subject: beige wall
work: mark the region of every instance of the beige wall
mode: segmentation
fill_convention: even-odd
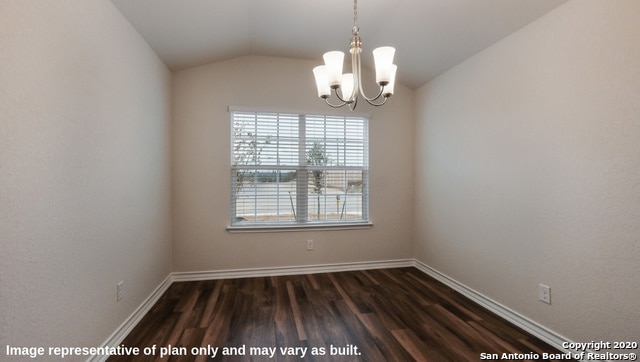
[[[415,257],[483,294],[576,341],[637,339],[639,302],[640,168],[640,71],[640,3],[634,0],[603,2],[575,0],[465,62],[415,92],[402,86],[384,108],[361,105],[358,111],[370,114],[371,230],[230,234],[225,229],[229,222],[229,105],[315,112],[331,111],[316,96],[311,69],[318,62],[264,57],[243,57],[177,72],[172,77],[142,39],[108,1],[29,2],[0,0],[0,239],[0,345],[100,345],[171,271],[200,271],[387,260]],[[552,305],[537,302],[538,282],[552,286]],[[115,282],[125,280],[125,300],[115,303]],[[315,251],[306,251],[305,240],[315,239]]]
[[[399,85],[396,95],[382,109],[359,105],[357,111],[370,113],[370,179],[371,189],[370,212],[374,227],[366,230],[245,234],[229,234],[226,230],[230,216],[230,122],[227,106],[265,107],[276,110],[296,110],[316,112],[328,112],[332,111],[316,95],[312,69],[316,62],[277,58],[249,56],[211,64],[174,73],[173,100],[173,270],[177,272],[263,267],[309,265],[331,263],[387,260],[411,257],[412,234],[413,146],[413,91]],[[315,251],[306,251],[306,239],[315,239]],[[373,75],[365,79],[373,82]]]
[[[574,0],[470,59],[417,90],[416,233],[416,258],[487,296],[569,338],[580,342],[637,340],[640,335],[640,27],[640,2],[632,0],[610,2]],[[537,301],[538,283],[551,285],[552,305]]]
[[[154,53],[109,1],[2,1],[0,7],[0,346],[99,346],[170,273],[170,162],[169,135],[170,74]],[[124,280],[125,298],[116,304],[115,287],[118,280]],[[87,358],[64,358],[83,361]]]

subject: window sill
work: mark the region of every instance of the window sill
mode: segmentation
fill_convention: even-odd
[[[240,226],[236,225],[232,226],[227,226],[226,230],[230,233],[258,233],[281,232],[321,231],[351,230],[364,229],[368,229],[374,226],[371,222],[363,222],[359,223],[339,223],[331,224],[333,223],[317,224],[298,224],[276,225],[254,225]]]

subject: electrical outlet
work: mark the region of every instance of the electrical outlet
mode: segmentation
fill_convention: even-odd
[[[116,285],[116,290],[117,302],[119,302],[122,300],[123,296],[123,281],[119,281]]]
[[[550,287],[546,285],[542,284],[539,284],[539,300],[545,303],[550,304],[551,304]]]
[[[307,250],[309,251],[314,250],[314,241],[312,239],[308,239],[310,240],[307,240]]]

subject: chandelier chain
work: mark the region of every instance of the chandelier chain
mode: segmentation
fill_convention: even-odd
[[[358,34],[359,28],[357,18],[357,0],[354,0],[354,22],[353,33],[354,35]]]

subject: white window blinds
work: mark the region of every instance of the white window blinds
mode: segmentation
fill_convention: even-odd
[[[231,226],[343,223],[368,222],[368,119],[364,117],[331,116],[288,113],[243,111],[231,110],[232,133],[231,138]]]

